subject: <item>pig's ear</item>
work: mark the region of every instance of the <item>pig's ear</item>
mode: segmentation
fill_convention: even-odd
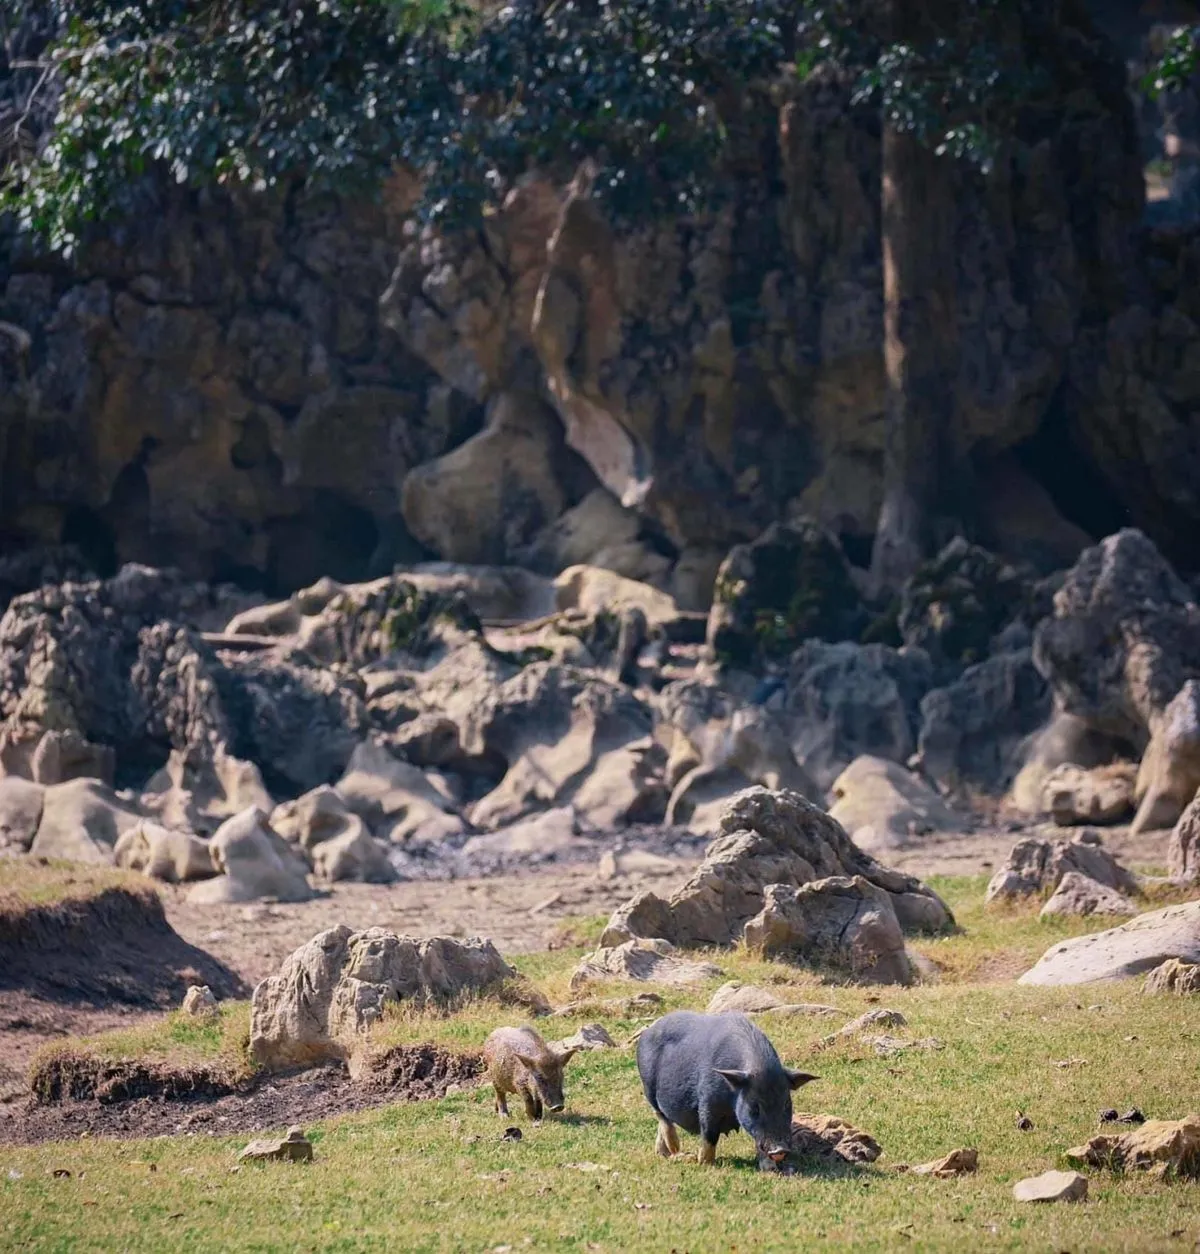
[[[577,1047],[558,1052],[558,1057],[560,1066],[564,1067],[578,1051]]]
[[[744,1087],[749,1081],[750,1077],[748,1072],[743,1070],[727,1069],[714,1069],[718,1075],[722,1076],[726,1080],[735,1088]]]
[[[817,1076],[790,1069],[785,1068],[785,1072],[791,1089],[795,1090],[820,1078]]]
[[[514,1053],[515,1059],[532,1072],[537,1072],[539,1065],[538,1060],[526,1055],[518,1053]]]

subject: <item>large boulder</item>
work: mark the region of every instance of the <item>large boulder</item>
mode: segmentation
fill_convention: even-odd
[[[929,834],[962,831],[962,822],[924,780],[894,762],[868,755],[855,760],[835,781],[831,790],[832,803],[828,812],[846,831],[858,847],[871,854],[905,848]]]
[[[624,611],[639,610],[644,614],[647,626],[652,629],[667,626],[679,618],[680,612],[673,598],[667,593],[644,582],[622,576],[613,571],[594,566],[577,565],[564,570],[554,581],[555,606],[561,612],[576,611],[589,616],[604,614],[619,615]]]
[[[773,525],[754,542],[732,549],[717,573],[706,636],[707,651],[713,659],[744,667],[759,658],[788,655],[803,641],[814,638],[834,642],[858,637],[866,623],[866,612],[846,558],[836,538],[811,519],[803,518]]]
[[[811,641],[801,646],[790,659],[783,696],[770,700],[770,708],[781,707],[795,758],[821,790],[829,788],[840,773],[858,756],[871,755],[903,763],[916,751],[920,701],[930,686],[932,671],[928,657],[921,650],[895,650],[881,644],[861,645],[848,642],[833,644]]]
[[[1058,826],[1069,827],[1089,824],[1106,825],[1121,823],[1133,815],[1137,768],[1130,763],[1118,762],[1090,769],[1067,763],[1056,768],[1047,776],[1042,789],[1042,809]]]
[[[1200,884],[1200,792],[1193,799],[1173,829],[1168,848],[1168,874],[1175,883],[1191,885]]]
[[[1200,680],[1189,679],[1151,725],[1151,736],[1139,769],[1136,782],[1138,809],[1133,825],[1134,832],[1172,827],[1200,788]]]
[[[1054,691],[1057,709],[1080,716],[1091,728],[1126,741],[1139,751],[1145,747],[1155,727],[1188,678],[1200,676],[1200,610],[1191,591],[1143,533],[1127,528],[1084,552],[1054,597],[1053,615],[1039,623],[1035,633],[1034,659]]]
[[[455,940],[441,937],[423,939],[399,936],[379,927],[357,932],[344,924],[320,933],[287,957],[278,973],[262,981],[253,992],[249,1048],[256,1061],[271,1070],[354,1058],[366,1033],[392,1003],[451,1004],[457,997],[484,992],[516,976],[490,941],[478,939]]]
[[[905,948],[904,937],[888,893],[860,876],[816,880],[796,888],[781,884],[770,885],[764,890],[763,909],[745,924],[744,937],[747,948],[766,957],[779,957],[842,969],[859,981],[884,984],[911,984],[914,976]]]
[[[346,880],[373,883],[386,883],[395,878],[385,844],[372,836],[362,818],[352,812],[340,795],[332,787],[324,786],[290,802],[283,803],[271,813],[270,827],[286,840],[302,849],[319,879],[329,882]]]
[[[0,852],[27,852],[34,839],[41,821],[46,788],[42,785],[14,776],[0,777]]]
[[[635,743],[644,743],[653,728],[649,707],[621,685],[588,672],[537,661],[483,696],[467,714],[462,725],[463,748],[470,754],[501,760],[508,766],[500,783],[471,809],[471,821],[481,828],[499,828],[547,806],[574,805],[581,821],[597,826],[612,826],[632,821],[650,805],[646,794],[662,795],[652,750],[630,750]],[[593,774],[600,778],[589,788]]]
[[[209,843],[213,867],[218,873],[217,878],[198,884],[190,891],[189,900],[198,903],[236,903],[267,899],[283,902],[309,901],[314,894],[307,880],[308,866],[304,859],[270,828],[266,815],[259,809],[252,807],[225,822]]]
[[[1020,812],[1036,817],[1043,812],[1045,782],[1057,767],[1068,765],[1089,768],[1109,764],[1114,758],[1114,744],[1111,738],[1090,729],[1084,720],[1076,715],[1061,713],[1053,715],[1047,724],[1028,739],[1020,752],[1021,766],[1009,790],[1008,799]]]
[[[1062,942],[1049,949],[1033,968],[1020,977],[1020,984],[1048,986],[1075,985],[1110,981],[1142,975],[1172,958],[1189,963],[1200,963],[1200,900],[1143,914],[1116,928]]]
[[[45,789],[40,820],[28,852],[38,856],[84,862],[113,863],[115,846],[121,837],[141,823],[144,816],[138,808],[117,796],[111,789],[95,780],[77,779]]]
[[[1012,901],[1053,892],[1069,872],[1075,872],[1089,880],[1120,893],[1137,893],[1138,880],[1107,851],[1096,833],[1085,831],[1072,839],[1053,841],[1035,838],[1026,838],[1014,844],[1004,865],[995,872],[987,888],[986,902]]]
[[[936,931],[952,925],[954,919],[940,899],[917,879],[886,869],[854,845],[837,821],[797,793],[755,787],[735,796],[722,818],[718,837],[708,846],[703,863],[688,881],[666,901],[647,892],[615,911],[600,941],[608,947],[638,936],[659,937],[682,946],[727,945],[742,939],[746,923],[763,909],[765,888],[773,884],[796,888],[819,879],[859,876],[886,894],[904,930]]]
[[[167,828],[189,830],[205,835],[212,835],[225,820],[252,806],[268,811],[273,804],[257,765],[231,756],[220,744],[208,752],[192,752],[176,749],[172,750],[166,765],[152,775],[141,790],[141,805]]]
[[[970,787],[990,793],[1002,793],[1018,773],[1029,736],[1043,726],[1051,712],[1051,695],[1047,684],[1035,667],[1030,649],[1001,652],[968,668],[950,683],[927,693],[920,702],[919,760],[925,773],[947,787]]]
[[[413,840],[429,842],[463,834],[467,829],[452,800],[435,786],[422,770],[395,757],[386,746],[375,740],[367,740],[358,746],[351,757],[346,772],[333,788],[347,809],[393,843],[401,844]]]
[[[167,828],[145,819],[123,832],[116,842],[114,856],[117,865],[167,882],[176,883],[207,879],[217,874],[209,845],[188,831]]]
[[[1138,913],[1138,907],[1125,895],[1078,872],[1070,871],[1063,876],[1051,897],[1047,900],[1040,913],[1040,917],[1047,918],[1063,916],[1089,917],[1093,915],[1132,916]]]
[[[713,963],[684,957],[678,954],[674,946],[665,940],[636,938],[610,946],[605,945],[582,959],[571,976],[571,987],[576,990],[589,982],[615,979],[654,983],[672,986],[693,986],[705,983],[722,975],[721,969]]]

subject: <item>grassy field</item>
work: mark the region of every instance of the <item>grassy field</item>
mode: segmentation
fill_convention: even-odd
[[[154,882],[142,875],[102,865],[88,865],[53,859],[15,857],[0,859],[0,912],[13,913],[29,908],[54,906],[75,901],[86,901],[109,889],[123,889],[136,893],[154,892]]]
[[[788,1018],[762,1021],[786,1061],[821,1075],[802,1095],[797,1108],[839,1115],[877,1137],[886,1154],[871,1168],[816,1169],[791,1178],[759,1174],[746,1137],[723,1140],[715,1169],[654,1156],[655,1122],[640,1092],[631,1049],[578,1056],[567,1071],[568,1114],[538,1126],[496,1119],[485,1090],[344,1117],[310,1128],[315,1162],[233,1168],[247,1136],[66,1143],[0,1151],[0,1246],[15,1250],[676,1250],[1189,1250],[1200,1237],[1200,1185],[1096,1174],[1086,1204],[1023,1208],[1010,1199],[1013,1181],[1060,1164],[1060,1152],[1092,1135],[1101,1108],[1139,1106],[1151,1117],[1178,1117],[1200,1108],[1200,1016],[1187,999],[1145,999],[1136,983],[1071,990],[1018,988],[1010,974],[1082,924],[1043,923],[1032,913],[983,914],[981,881],[940,882],[965,929],[961,935],[917,946],[944,970],[941,983],[909,990],[830,987],[803,972],[726,953],[716,956],[729,977],[769,983],[782,996],[834,1004],[850,1015],[881,1005],[906,1014],[909,1039],[937,1037],[943,1047],[883,1057],[855,1041],[813,1050],[842,1019]],[[378,1043],[427,1039],[472,1048],[514,1012],[483,1001],[451,1019],[399,1014],[384,1025]],[[173,1039],[189,1060],[228,1053],[242,1011],[232,1010],[219,1028],[190,1034],[169,1017],[159,1030],[92,1043],[110,1054],[171,1056]],[[959,1180],[939,1180],[896,1172],[962,1145],[980,1150],[979,1173]],[[561,951],[520,960],[522,970],[560,1002],[579,951]],[[704,1006],[714,986],[668,997],[668,1005]],[[603,1019],[618,1043],[642,1025],[637,1019]],[[544,1020],[547,1036],[568,1035],[582,1019]],[[500,1141],[505,1121],[523,1126],[521,1142]],[[1018,1108],[1034,1121],[1033,1131],[1017,1130]],[[621,995],[641,987],[613,986],[596,995]]]

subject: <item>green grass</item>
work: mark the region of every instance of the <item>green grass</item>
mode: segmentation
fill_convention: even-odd
[[[841,1019],[763,1019],[784,1059],[822,1077],[802,1092],[797,1108],[839,1115],[876,1136],[886,1153],[874,1167],[777,1178],[758,1174],[745,1137],[723,1140],[716,1169],[658,1159],[653,1152],[655,1122],[641,1094],[631,1049],[578,1056],[567,1070],[568,1116],[531,1127],[521,1115],[498,1121],[484,1090],[327,1121],[310,1129],[316,1152],[313,1164],[232,1168],[249,1135],[105,1143],[85,1141],[0,1151],[0,1248],[17,1250],[496,1250],[865,1250],[1188,1250],[1200,1235],[1200,1185],[1095,1174],[1087,1204],[1023,1208],[1010,1199],[1013,1181],[1061,1164],[1060,1152],[1092,1135],[1101,1108],[1138,1105],[1152,1117],[1178,1117],[1200,1107],[1200,1025],[1194,1004],[1183,998],[1144,998],[1137,982],[1071,990],[1023,988],[1006,979],[973,984],[988,952],[1032,956],[1083,925],[1042,924],[1034,911],[983,913],[978,881],[940,882],[966,931],[960,936],[919,945],[945,968],[942,983],[908,990],[825,986],[809,973],[724,952],[718,959],[730,978],[765,980],[803,1000],[830,1002],[851,1016],[874,1006],[895,1006],[909,1018],[909,1037],[938,1037],[944,1048],[883,1058],[856,1041],[818,1052],[813,1045]],[[490,1028],[521,1016],[495,1002],[480,1001],[449,1017],[397,1015],[383,1023],[376,1045],[418,1038],[477,1048]],[[896,1163],[920,1163],[962,1145],[981,1151],[978,1175],[947,1181],[896,1173]],[[519,959],[518,965],[560,1002],[579,950]],[[214,1039],[176,1041],[171,1020],[153,1048],[214,1049]],[[617,1011],[603,1021],[622,1042],[641,1022]],[[667,1005],[705,1005],[711,988],[667,995]],[[549,1038],[570,1034],[579,1020],[562,1016],[539,1024]],[[595,997],[627,996],[644,986],[614,985],[595,990]],[[505,1121],[523,1126],[521,1143],[500,1143]],[[1016,1128],[1018,1108],[1035,1122],[1031,1133]],[[140,1048],[138,1034],[122,1034],[122,1049]]]
[[[138,893],[154,892],[153,881],[139,874],[101,865],[90,865],[58,860],[30,857],[0,858],[0,913],[14,913],[20,909],[51,906],[71,901],[88,900],[110,889],[121,888]]]

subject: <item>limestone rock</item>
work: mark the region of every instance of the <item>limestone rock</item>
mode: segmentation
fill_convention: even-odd
[[[398,759],[378,740],[368,740],[356,748],[341,779],[333,787],[349,810],[378,831],[385,832],[392,843],[403,843],[410,840],[435,841],[465,832],[466,828],[452,801],[435,787],[422,770]]]
[[[1038,1176],[1024,1179],[1016,1183],[1013,1188],[1013,1197],[1019,1202],[1036,1203],[1085,1201],[1088,1193],[1088,1179],[1077,1172],[1050,1170]]]
[[[780,957],[836,967],[865,982],[911,985],[913,973],[905,951],[904,938],[888,894],[862,877],[832,877],[811,882],[796,888],[780,884],[766,886],[762,911],[745,925],[744,935],[747,948],[766,957]]]
[[[501,392],[489,403],[484,429],[442,457],[413,469],[403,481],[401,507],[407,527],[420,542],[451,562],[501,564],[512,559],[563,513],[568,504],[561,467],[565,457],[562,427],[555,415],[535,394]]]
[[[1089,917],[1093,915],[1131,916],[1138,914],[1138,907],[1130,899],[1119,892],[1077,872],[1070,871],[1064,874],[1053,894],[1046,902],[1040,913],[1040,917],[1069,916]]]
[[[678,956],[674,946],[662,939],[635,939],[610,947],[603,946],[582,960],[572,975],[571,986],[575,990],[591,980],[621,979],[675,986],[687,986],[701,984],[721,975],[721,969],[712,963],[688,959]]]
[[[114,848],[116,865],[171,883],[179,883],[210,878],[216,874],[209,845],[189,832],[178,829],[168,829],[149,820],[141,820],[120,835]]]
[[[371,835],[362,819],[351,811],[338,793],[330,786],[325,786],[275,808],[270,819],[270,828],[305,851],[318,878],[327,882],[350,881],[373,883],[388,883],[395,877],[385,845]]]
[[[510,859],[523,861],[554,860],[573,850],[586,847],[578,834],[578,824],[575,813],[571,807],[558,807],[492,832],[471,837],[462,848],[462,856],[473,864],[491,860],[500,865]]]
[[[1098,1135],[1090,1139],[1086,1144],[1067,1150],[1064,1157],[1073,1165],[1123,1170],[1154,1170],[1171,1177],[1200,1177],[1200,1115],[1191,1114],[1179,1120],[1150,1120],[1128,1132]]]
[[[256,808],[251,808],[225,822],[210,841],[209,848],[217,878],[198,884],[190,890],[189,900],[199,903],[247,902],[266,898],[283,902],[307,901],[314,895],[307,879],[308,864],[269,825],[265,814]]]
[[[356,932],[343,924],[322,932],[288,956],[277,974],[262,981],[254,991],[251,1010],[250,1047],[253,1058],[269,1069],[310,1065],[330,1059],[349,1060],[361,1044],[363,1036],[393,1002],[448,1004],[461,995],[485,992],[516,975],[489,941],[476,938],[457,940],[441,937],[420,939],[394,934],[378,927]]]
[[[1106,850],[1097,834],[1086,831],[1069,840],[1052,841],[1030,838],[1019,841],[1012,847],[1005,865],[996,871],[987,888],[986,901],[1013,900],[1054,891],[1068,872],[1074,871],[1104,887],[1126,894],[1137,893],[1137,879]]]
[[[913,1174],[928,1175],[938,1178],[952,1178],[963,1175],[975,1173],[978,1167],[978,1150],[973,1148],[955,1149],[938,1159],[911,1168]]]
[[[1151,970],[1143,983],[1143,994],[1166,994],[1170,993],[1181,995],[1200,993],[1200,964],[1182,962],[1172,959]]]
[[[579,1030],[571,1036],[554,1043],[552,1047],[555,1051],[561,1053],[573,1050],[592,1051],[616,1048],[616,1043],[601,1023],[588,1023],[581,1026]]]
[[[1051,691],[1034,665],[1030,649],[999,652],[970,667],[946,685],[927,693],[921,701],[918,752],[923,771],[943,785],[954,787],[967,785],[993,793],[1003,792],[1017,775],[1028,739],[1051,715]]]
[[[681,946],[725,945],[741,940],[746,923],[762,910],[768,885],[785,885],[795,889],[814,880],[832,877],[861,877],[889,896],[895,918],[903,929],[937,931],[952,924],[952,917],[940,899],[916,879],[886,869],[854,845],[837,822],[797,793],[750,788],[733,799],[722,818],[719,836],[708,846],[703,864],[681,888],[666,901],[645,892],[613,913],[601,942],[610,945],[637,936],[661,937]]]
[[[538,661],[486,693],[466,715],[462,726],[464,747],[468,752],[503,760],[508,766],[502,782],[470,810],[473,824],[485,828],[501,827],[547,806],[572,803],[581,820],[611,825],[633,821],[646,801],[646,788],[660,798],[660,788],[653,783],[655,754],[646,741],[652,728],[649,708],[622,686],[589,673]],[[577,800],[581,790],[589,806],[585,811]],[[588,787],[591,774],[599,772],[596,783]]]
[[[1120,926],[1106,931],[1061,942],[1048,950],[1033,968],[1020,977],[1019,984],[1047,986],[1075,985],[1114,980],[1141,975],[1172,958],[1193,964],[1200,962],[1200,902],[1193,902],[1143,914]]]
[[[239,1161],[280,1161],[307,1162],[313,1159],[313,1145],[305,1136],[302,1129],[296,1126],[289,1129],[285,1136],[261,1138],[252,1141],[239,1153]]]
[[[1052,716],[1047,724],[1024,742],[1020,755],[1020,768],[1011,786],[1009,798],[1016,808],[1027,815],[1036,816],[1043,813],[1043,785],[1054,769],[1066,764],[1087,768],[1106,765],[1113,757],[1111,739],[1091,730],[1083,719],[1075,715],[1060,713]]]
[[[907,1026],[907,1020],[902,1012],[888,1008],[877,1008],[866,1012],[845,1025],[836,1032],[822,1039],[819,1043],[819,1048],[826,1049],[842,1041],[862,1036],[874,1029],[883,1028],[901,1028]]]
[[[801,1156],[815,1157],[833,1154],[845,1161],[856,1164],[877,1162],[884,1150],[874,1138],[837,1117],[828,1115],[794,1114],[791,1128],[793,1152]]]
[[[836,1007],[812,1003],[785,1003],[768,990],[734,981],[724,985],[714,994],[707,1007],[707,1013],[737,1012],[749,1015],[765,1013],[793,1016],[809,1015],[816,1016],[836,1015],[841,1013]]]
[[[1136,831],[1170,828],[1174,825],[1200,788],[1200,681],[1191,678],[1151,724],[1151,737],[1137,774],[1136,791],[1139,806],[1132,828]]]
[[[1063,827],[1091,824],[1103,825],[1119,823],[1132,816],[1137,768],[1128,763],[1118,762],[1109,765],[1088,769],[1072,764],[1064,764],[1051,771],[1044,783],[1042,791],[1042,810],[1050,815],[1056,824]]]
[[[212,835],[225,820],[252,806],[268,811],[274,805],[255,764],[234,757],[219,745],[210,752],[195,755],[172,749],[167,764],[148,779],[141,793],[141,804],[167,828],[181,828],[206,835]]]
[[[1189,805],[1174,827],[1168,848],[1168,873],[1171,879],[1180,884],[1200,884],[1200,792]]]
[[[1137,530],[1125,529],[1083,553],[1054,598],[1054,614],[1040,623],[1035,632],[1035,661],[1054,689],[1057,709],[1080,716],[1091,728],[1127,741],[1140,749],[1189,676],[1200,675],[1200,606],[1148,538]]]
[[[836,780],[831,790],[833,802],[829,809],[830,816],[838,821],[858,847],[871,854],[878,854],[890,849],[900,849],[919,843],[921,836],[961,830],[962,823],[927,784],[898,764],[884,759],[865,756],[855,760]]]
[[[42,815],[45,792],[44,786],[16,776],[2,776],[0,780],[0,850],[15,852],[26,852],[34,840]]]
[[[95,780],[79,779],[45,788],[41,818],[29,852],[38,856],[84,862],[113,863],[114,849],[121,837],[141,823],[144,817],[133,805],[122,800],[109,788]]]
[[[865,608],[844,554],[836,538],[810,518],[798,518],[792,521],[774,524],[755,541],[732,549],[717,573],[706,638],[709,657],[745,667],[761,655],[786,655],[808,638],[834,642],[857,637],[865,624]]]
[[[204,1019],[216,1017],[219,1013],[217,1000],[208,986],[193,985],[188,988],[179,1011],[185,1016]]]
[[[53,729],[46,731],[39,740],[30,760],[30,777],[38,783],[52,785],[80,778],[94,778],[111,787],[114,781],[115,754],[111,746],[92,744],[76,731]]]
[[[932,672],[928,657],[919,650],[895,650],[876,644],[864,646],[847,642],[831,644],[811,640],[797,649],[790,659],[781,709],[795,759],[821,789],[827,789],[854,759],[866,754],[905,763],[916,749],[920,701],[931,684]]]
[[[640,610],[645,616],[647,626],[652,629],[671,624],[679,618],[679,610],[670,594],[648,584],[596,566],[576,565],[564,570],[554,581],[555,604],[559,611],[577,610],[592,616],[602,613],[616,615],[626,610]]]

